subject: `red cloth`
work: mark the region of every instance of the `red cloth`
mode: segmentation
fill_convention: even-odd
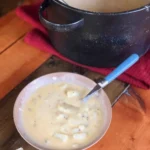
[[[66,61],[71,63],[88,69],[92,71],[100,73],[104,75],[106,75],[113,69],[103,68],[99,68],[91,67],[79,64],[66,58],[56,51],[51,45],[48,39],[48,35],[46,30],[41,24],[38,17],[38,11],[40,4],[33,4],[35,5],[30,5],[22,6],[16,9],[16,14],[21,18],[30,24],[35,28],[25,36],[25,42],[39,49],[50,53]],[[148,89],[150,88],[150,50],[147,54],[142,57],[141,58],[139,61],[118,78],[118,79],[130,84],[141,88]]]

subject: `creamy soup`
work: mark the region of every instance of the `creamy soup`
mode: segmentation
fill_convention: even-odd
[[[41,87],[36,92],[32,94],[28,101],[25,104],[23,108],[23,124],[26,132],[33,141],[37,143],[46,148],[51,148],[52,150],[56,149],[61,150],[82,149],[85,146],[89,145],[99,137],[103,122],[101,105],[99,100],[96,95],[91,98],[85,103],[81,102],[81,100],[89,91],[89,89],[77,85],[62,82],[58,83],[55,83]]]
[[[85,10],[97,12],[117,12],[126,11],[134,9],[139,8],[146,5],[150,3],[150,0],[64,0],[67,4],[73,7]]]

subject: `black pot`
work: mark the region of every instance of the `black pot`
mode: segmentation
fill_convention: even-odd
[[[61,54],[70,59],[79,63],[90,66],[99,67],[115,67],[123,61],[130,55],[133,53],[139,54],[140,56],[146,52],[150,47],[150,5],[135,10],[118,13],[102,13],[90,12],[73,8],[64,4],[57,0],[45,0],[40,8],[39,15],[40,20],[44,26],[48,29],[50,39],[52,44]],[[42,13],[46,8],[47,19],[44,18]]]

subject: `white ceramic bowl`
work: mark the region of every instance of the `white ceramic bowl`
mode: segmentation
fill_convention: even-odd
[[[59,82],[64,81],[68,83],[74,83],[74,84],[86,86],[88,88],[92,89],[96,84],[95,82],[88,78],[74,73],[62,72],[57,72],[59,73],[54,73],[45,75],[38,78],[34,80],[25,87],[24,88],[20,93],[17,98],[14,107],[13,115],[14,119],[14,122],[17,129],[20,134],[25,141],[34,147],[41,150],[50,150],[43,147],[38,143],[34,142],[26,132],[23,126],[22,115],[22,107],[23,107],[25,102],[29,99],[30,95],[34,92],[39,88],[45,85],[50,84],[55,82]],[[100,93],[100,99],[99,99],[101,104],[103,113],[104,115],[103,117],[104,119],[101,130],[99,134],[99,136],[94,142],[90,143],[83,148],[84,150],[87,149],[98,142],[105,134],[109,127],[111,121],[112,115],[112,109],[110,101],[106,94],[103,90],[100,90],[99,95]]]

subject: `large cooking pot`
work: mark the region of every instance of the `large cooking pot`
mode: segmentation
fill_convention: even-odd
[[[116,13],[103,13],[91,12],[78,9],[74,8],[63,3],[58,0],[45,0],[42,4],[39,11],[39,16],[40,20],[44,26],[48,29],[50,41],[55,48],[59,52],[66,57],[81,64],[98,67],[115,67],[123,61],[133,53],[135,53],[141,56],[143,54],[150,48],[150,4],[144,7],[129,11]],[[46,10],[46,16],[44,16],[43,11]]]

